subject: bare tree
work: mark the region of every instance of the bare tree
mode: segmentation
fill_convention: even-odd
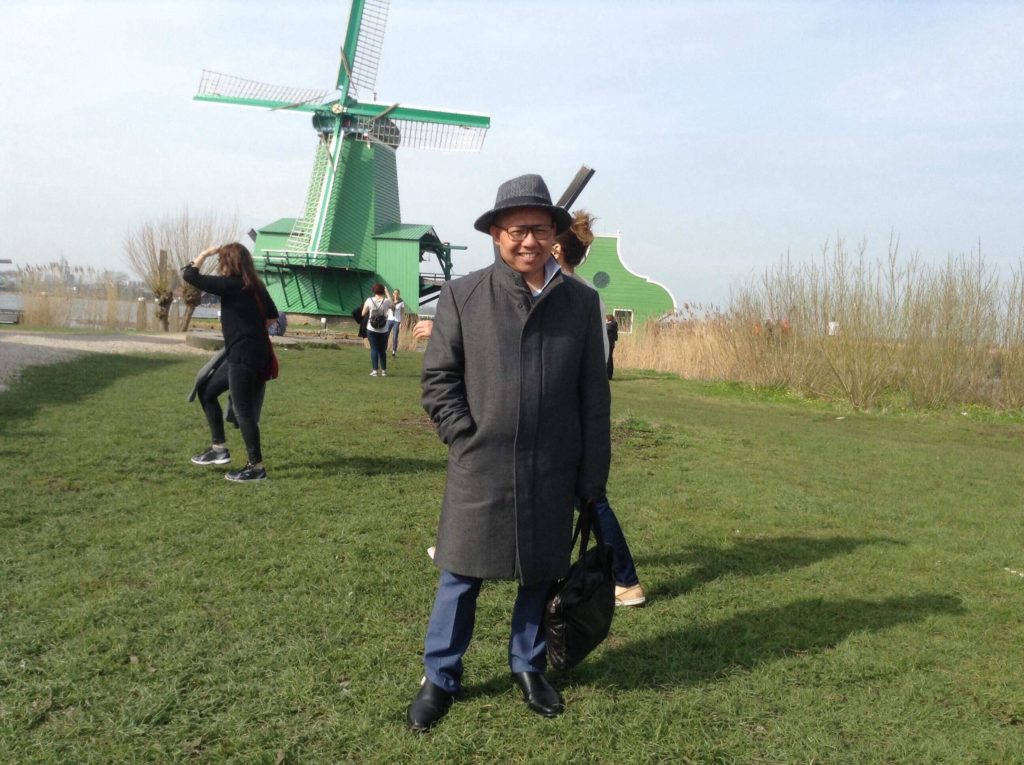
[[[157,303],[156,315],[166,333],[169,329],[169,310],[173,297],[173,290],[177,281],[176,273],[167,264],[167,254],[160,246],[160,222],[147,221],[127,232],[124,242],[125,255],[130,268],[154,295]]]
[[[194,258],[199,252],[208,247],[227,243],[235,240],[239,226],[237,214],[229,215],[207,211],[195,214],[186,205],[177,216],[166,221],[163,240],[170,250],[172,262],[179,268]],[[202,292],[191,285],[182,283],[182,298],[187,308],[181,322],[180,331],[187,331],[194,312],[201,302]],[[208,273],[216,267],[215,259],[209,259],[203,263],[203,270]]]
[[[193,215],[186,205],[180,213],[155,221],[146,221],[127,232],[124,243],[125,253],[130,268],[155,295],[158,307],[156,314],[165,332],[169,330],[169,311],[173,298],[173,292],[179,282],[178,275],[180,268],[206,247],[233,241],[238,229],[237,213],[229,216],[208,211]],[[192,316],[201,299],[201,292],[190,285],[182,283],[182,296],[187,308],[179,331],[187,331]],[[213,269],[214,263],[208,260],[209,268]]]

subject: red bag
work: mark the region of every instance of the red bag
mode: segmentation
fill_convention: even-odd
[[[266,370],[263,376],[263,381],[273,380],[278,378],[279,372],[279,363],[273,348],[273,345],[268,335],[268,343],[270,347],[270,361]]]
[[[271,380],[277,379],[279,374],[279,363],[273,348],[273,344],[268,333],[266,335],[270,355],[270,359],[268,365],[261,378],[265,382]],[[266,323],[266,313],[258,291],[254,291],[254,295],[264,324],[264,330]]]

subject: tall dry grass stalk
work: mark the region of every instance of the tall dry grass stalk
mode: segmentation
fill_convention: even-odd
[[[631,334],[620,333],[614,356],[616,367],[654,369],[673,372],[692,379],[735,379],[737,368],[735,350],[729,340],[729,326],[724,316],[711,309],[686,304],[681,322],[671,324],[649,322],[635,327]]]
[[[47,265],[29,266],[19,269],[18,274],[25,323],[33,325],[51,327],[83,327],[119,329],[132,327],[132,304],[126,301],[116,274],[109,271],[98,271],[90,267],[70,267],[64,259]]]
[[[49,327],[71,327],[76,281],[81,281],[83,269],[72,269],[64,259],[44,265],[20,267],[18,273],[22,303],[23,319],[26,324]]]
[[[916,407],[942,407],[975,403],[1000,408],[1019,407],[1024,401],[1024,282],[1019,271],[1004,286],[979,253],[951,257],[939,267],[924,265],[918,256],[900,259],[896,240],[890,242],[886,259],[872,262],[861,243],[852,254],[842,240],[823,246],[819,260],[796,266],[787,255],[758,279],[734,289],[727,312],[685,316],[674,324],[649,324],[621,340],[616,351],[617,366],[662,369],[693,378],[735,380],[759,386],[786,388],[803,394],[845,400],[860,408],[874,407],[882,398],[896,396]]]
[[[1013,274],[1009,284],[1005,291],[1003,308],[1005,319],[998,342],[998,351],[994,360],[999,376],[1003,405],[1008,408],[1024,408],[1024,271],[1018,269]]]

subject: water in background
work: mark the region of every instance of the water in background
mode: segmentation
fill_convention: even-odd
[[[83,316],[106,316],[107,301],[103,299],[73,299],[71,313],[71,326],[89,326],[96,322],[82,321]],[[0,309],[22,310],[23,306],[21,294],[14,292],[0,292]],[[118,306],[118,315],[123,317],[128,316],[135,316],[138,304],[138,300],[120,300]],[[218,318],[218,306],[202,305],[196,308],[193,318]],[[184,303],[177,302],[172,305],[170,313],[172,327],[185,310]],[[152,328],[156,321],[154,313],[156,304],[151,300],[145,302],[148,312],[147,320]]]

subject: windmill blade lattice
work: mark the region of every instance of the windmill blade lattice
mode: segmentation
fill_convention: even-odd
[[[368,93],[374,92],[381,55],[389,7],[389,0],[365,0],[356,48],[351,65],[351,80],[358,90]]]
[[[286,86],[279,86],[216,72],[204,70],[201,79],[196,98],[200,100],[214,100],[250,104],[264,105],[270,108],[280,108],[295,107],[312,103],[319,103],[325,100],[330,91]]]
[[[354,128],[356,132],[365,134],[369,139],[392,148],[405,147],[448,152],[475,152],[480,150],[488,131],[487,127],[478,127],[390,118],[366,118],[360,117],[355,122]]]

